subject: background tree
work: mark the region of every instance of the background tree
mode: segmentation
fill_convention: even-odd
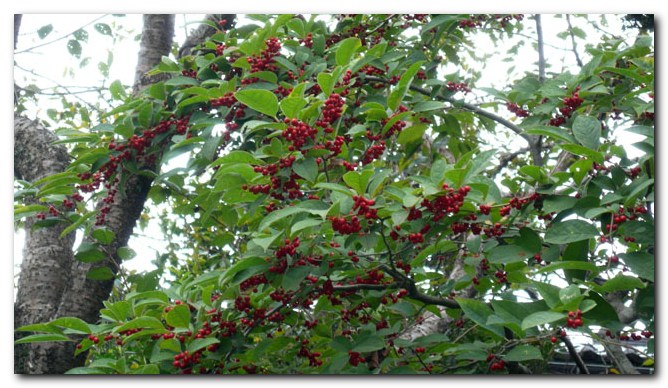
[[[49,233],[44,242],[61,241],[63,260],[52,266],[71,275],[74,282],[64,287],[58,276],[43,297],[58,300],[58,310],[42,312],[30,307],[39,293],[20,283],[17,303],[20,332],[41,332],[16,341],[31,345],[28,373],[60,373],[70,367],[49,368],[43,360],[55,348],[60,360],[72,353],[89,356],[86,366],[71,373],[528,373],[545,371],[546,363],[561,342],[585,373],[567,333],[579,331],[604,345],[619,372],[636,372],[620,353],[619,338],[653,337],[653,39],[644,32],[632,43],[606,34],[599,45],[587,47],[588,61],[576,74],[552,71],[544,56],[541,17],[518,15],[392,15],[336,15],[331,18],[255,15],[250,23],[233,29],[233,15],[210,18],[196,34],[169,59],[171,15],[146,16],[136,84],[131,95],[116,83],[109,88],[116,103],[92,128],[59,132],[73,161],[35,177],[20,174],[17,215],[32,233]],[[526,35],[528,22],[536,33],[538,72],[524,74],[503,89],[482,88],[478,98],[471,98],[477,73],[469,65],[486,57],[473,44],[473,37],[483,35],[496,42]],[[157,273],[117,277],[120,263],[134,254],[126,243],[147,199],[170,210],[162,219],[163,232],[172,242],[158,261]],[[622,130],[646,137],[635,145],[645,154],[631,159],[615,139]],[[45,257],[29,244],[21,278],[41,275],[35,258]],[[574,55],[581,64],[576,41],[585,33],[564,16]],[[78,228],[87,236],[72,257],[71,233]],[[31,153],[17,130],[15,159]],[[184,154],[188,162],[174,169],[169,162]],[[157,281],[161,269],[168,271],[162,284]]]

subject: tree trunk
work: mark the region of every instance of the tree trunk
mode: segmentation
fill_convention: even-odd
[[[26,249],[30,248],[39,255],[31,256],[41,259],[41,263],[34,259],[28,260],[32,266],[22,268],[15,312],[15,326],[49,321],[61,316],[74,316],[94,324],[99,318],[99,311],[108,298],[113,287],[113,281],[94,281],[86,278],[86,274],[94,267],[107,265],[115,275],[120,265],[120,260],[116,253],[118,248],[126,245],[144,206],[153,179],[144,176],[129,175],[126,180],[122,179],[124,190],[120,190],[106,218],[106,227],[115,233],[115,239],[108,249],[112,256],[109,261],[92,264],[72,260],[72,236],[62,239],[58,238],[63,227],[39,229],[38,233],[44,233],[43,238],[36,238],[34,234],[27,235]],[[174,15],[145,15],[133,89],[135,94],[162,78],[147,76],[147,72],[161,62],[161,58],[170,54],[174,30]],[[57,342],[30,346],[26,354],[15,350],[15,373],[44,374],[60,374],[83,363],[83,358],[73,358],[75,344],[70,342]],[[64,165],[53,164],[44,157],[56,152],[57,148],[48,143],[56,139],[54,135],[42,127],[42,134],[36,137],[22,136],[28,140],[43,139],[45,150],[33,153],[32,148],[22,147],[19,141],[15,140],[15,166],[26,166],[37,165],[50,166],[56,170],[45,171],[43,176],[64,170],[68,164],[66,151]],[[200,28],[187,40],[188,52],[215,29]],[[42,306],[36,313],[27,313],[24,306]],[[222,15],[229,22],[225,27],[229,28],[233,23],[235,15]],[[15,176],[30,180],[29,176],[15,168]],[[30,125],[16,126],[15,132],[21,132],[30,129]],[[51,248],[56,241],[68,245],[59,249]],[[220,20],[220,16],[208,16],[207,20]],[[49,270],[38,271],[32,267],[54,268]],[[55,253],[63,255],[56,260]],[[47,274],[51,276],[51,283],[46,278]],[[37,294],[34,288],[43,293]],[[25,285],[30,280],[30,286]]]
[[[72,248],[74,241],[73,234],[60,239],[61,233],[65,227],[61,225],[48,228],[33,229],[34,219],[27,219],[25,223],[26,242],[24,248],[15,307],[15,327],[51,320],[58,309],[58,304],[63,293],[67,286],[70,268],[73,259]],[[64,146],[55,146],[50,144],[58,138],[37,122],[20,116],[15,118],[14,150],[14,173],[17,178],[29,181],[35,181],[49,175],[64,171],[69,164],[69,157]],[[15,373],[45,373],[50,356],[51,343],[37,343],[29,345],[20,345],[15,350]],[[16,332],[15,339],[20,338],[22,333]]]

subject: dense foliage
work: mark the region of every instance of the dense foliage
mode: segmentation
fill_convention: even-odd
[[[284,15],[253,17],[254,23],[214,34],[191,55],[175,61],[165,57],[155,72],[171,76],[134,97],[117,82],[109,87],[116,104],[93,128],[60,130],[61,141],[69,145],[73,161],[66,172],[24,185],[16,198],[36,196],[43,204],[16,205],[16,217],[36,217],[41,227],[63,222],[71,224],[64,233],[81,230],[97,242],[79,245],[76,259],[104,263],[111,254],[106,248],[115,236],[105,225],[108,208],[123,198],[128,174],[142,174],[155,179],[149,197],[155,209],[170,209],[160,222],[170,243],[156,271],[122,278],[94,324],[72,317],[22,328],[37,333],[19,341],[78,340],[77,353],[88,352],[88,364],[71,373],[276,373],[509,373],[525,367],[541,373],[554,350],[576,330],[599,342],[622,338],[650,337],[648,352],[653,355],[654,305],[654,82],[653,37],[641,35],[631,44],[607,35],[587,49],[590,60],[577,73],[528,73],[504,90],[477,90],[489,97],[482,107],[469,98],[475,88],[465,76],[475,48],[470,37],[483,33],[500,42],[520,32],[532,17],[520,15],[338,15],[330,21]],[[644,155],[633,160],[615,139],[624,131],[645,137],[635,145]],[[410,330],[434,315],[444,318],[440,329],[422,337]],[[615,308],[620,303],[633,306],[633,321],[621,322]],[[88,274],[93,279],[108,279],[114,272],[103,266]],[[135,252],[124,246],[117,254],[129,260]],[[91,206],[103,197],[106,205],[94,210]]]

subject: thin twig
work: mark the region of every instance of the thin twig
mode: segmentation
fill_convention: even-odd
[[[570,340],[567,336],[560,336],[561,341],[565,344],[570,355],[573,359],[582,373],[585,374],[590,374],[589,370],[576,350]]]
[[[109,16],[105,14],[87,23],[73,31],[67,34],[48,42],[43,43],[32,47],[15,52],[14,54],[19,54],[31,51],[38,48],[48,45],[67,38],[75,33],[80,30],[86,27],[107,16]]]
[[[583,67],[583,64],[581,60],[577,51],[577,48],[575,38],[573,31],[573,28],[570,20],[570,16],[566,13],[566,18],[568,25],[568,29],[572,44],[572,50],[575,56],[577,64],[579,67]]]
[[[536,26],[537,38],[537,47],[539,59],[538,61],[539,75],[539,81],[542,85],[546,79],[545,72],[545,67],[544,44],[543,33],[542,29],[541,16],[540,14],[535,14],[534,18]]]

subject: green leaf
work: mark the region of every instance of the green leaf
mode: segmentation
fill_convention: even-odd
[[[40,28],[39,28],[37,32],[40,39],[44,39],[47,36],[53,31],[53,27],[51,23]]]
[[[189,344],[188,345],[187,350],[192,354],[199,350],[214,344],[218,344],[221,341],[216,338],[212,337],[208,337],[206,338],[199,338],[194,340]]]
[[[199,85],[199,81],[198,80],[191,77],[181,76],[177,76],[172,78],[171,78],[164,82],[164,85],[171,86],[194,86]]]
[[[520,229],[520,236],[515,239],[515,244],[527,250],[532,253],[540,252],[542,248],[542,244],[540,236],[533,229],[526,227]]]
[[[132,249],[128,247],[121,247],[117,249],[117,254],[121,260],[128,260],[132,259],[136,256],[136,252]]]
[[[125,331],[133,329],[157,329],[166,330],[161,321],[154,317],[150,316],[141,316],[130,321],[118,327],[114,328],[113,332],[116,333]]]
[[[335,55],[336,64],[340,66],[344,66],[349,63],[356,50],[362,46],[360,39],[355,37],[351,37],[341,41]]]
[[[466,316],[474,322],[482,326],[486,326],[487,321],[489,316],[493,314],[493,312],[488,304],[475,300],[471,299],[461,298],[455,298],[463,312]]]
[[[562,303],[566,306],[581,298],[582,295],[578,286],[574,284],[572,284],[567,287],[561,289],[559,293],[559,297]]]
[[[564,142],[570,144],[576,142],[575,138],[564,129],[548,126],[543,126],[539,127],[532,127],[526,130],[526,134],[538,135],[550,137]]]
[[[504,245],[500,246],[496,246],[489,252],[488,257],[489,262],[495,264],[505,264],[524,261],[534,254],[531,251],[519,246],[513,245]]]
[[[96,367],[76,367],[66,371],[64,374],[71,375],[97,375],[108,374],[111,372],[107,369]]]
[[[297,205],[288,207],[278,210],[272,212],[262,219],[258,227],[257,231],[263,231],[274,223],[287,217],[299,213],[308,213],[318,215],[324,220],[330,205],[320,201],[304,201]]]
[[[22,338],[14,342],[15,345],[21,344],[41,342],[45,342],[68,341],[73,341],[69,337],[59,334],[34,334]]]
[[[292,168],[296,174],[310,182],[315,182],[318,175],[318,166],[314,158],[308,158],[300,160],[293,163]]]
[[[581,220],[568,220],[566,221],[557,222],[552,224],[545,234],[544,242],[555,244],[564,244],[584,240],[598,236],[598,229],[593,225]]]
[[[234,93],[235,98],[240,102],[254,110],[272,117],[275,117],[279,109],[278,100],[275,94],[271,91],[260,89],[250,89],[248,90],[242,90]]]
[[[378,350],[385,348],[386,344],[384,340],[380,336],[373,334],[363,335],[359,337],[352,350],[358,352],[363,353],[370,352]]]
[[[128,97],[127,96],[125,89],[121,83],[120,80],[116,80],[111,83],[109,87],[109,91],[111,95],[114,100],[123,100]]]
[[[115,276],[109,267],[97,267],[99,268],[94,268],[89,271],[86,275],[87,278],[93,280],[101,281],[113,279]]]
[[[148,364],[140,366],[136,369],[131,369],[130,374],[135,375],[158,375],[160,374],[160,370],[158,365],[152,364]]]
[[[623,291],[639,289],[645,288],[646,286],[641,280],[635,277],[627,276],[619,273],[614,277],[606,281],[603,285],[594,287],[595,291],[602,293],[606,293],[618,291]]]
[[[601,130],[601,124],[598,119],[590,116],[577,116],[574,121],[572,127],[574,136],[579,143],[586,147],[595,151],[599,148],[600,144]]]
[[[361,195],[365,193],[369,180],[373,174],[373,170],[365,170],[361,172],[350,171],[343,175],[343,180],[350,188],[354,189],[357,193]]]
[[[87,243],[85,242],[80,245],[75,256],[74,256],[76,260],[86,263],[91,263],[98,262],[103,260],[107,257],[106,254],[99,250],[95,244]]]
[[[189,306],[182,304],[173,307],[166,315],[165,319],[167,324],[173,327],[178,328],[188,328],[190,323],[191,316]]]
[[[94,211],[90,211],[80,217],[74,222],[63,230],[60,235],[60,238],[62,238],[80,226],[88,219],[94,215],[98,213]]]
[[[560,146],[564,150],[575,155],[583,156],[591,159],[595,162],[601,164],[604,162],[604,157],[602,153],[598,152],[586,147],[580,145],[574,144],[564,144]]]
[[[534,282],[533,285],[538,291],[545,302],[550,308],[554,308],[560,305],[561,303],[559,295],[560,288],[551,284],[546,283]]]
[[[37,324],[31,324],[19,327],[14,331],[28,331],[48,333],[63,335],[63,331],[59,328],[46,323],[39,323]]]
[[[306,106],[307,102],[304,98],[298,97],[289,97],[284,99],[280,103],[280,108],[284,115],[288,118],[298,118],[301,111]]]
[[[640,277],[655,282],[655,259],[654,255],[644,252],[633,252],[631,253],[626,253],[618,255],[631,270],[634,273]]]
[[[115,236],[114,232],[105,227],[100,227],[102,228],[95,229],[91,234],[92,237],[100,243],[104,245],[106,245],[111,244],[114,240]]]
[[[82,47],[80,43],[75,39],[70,39],[67,44],[67,48],[70,54],[76,58],[80,58],[82,50]]]
[[[598,267],[593,263],[585,261],[562,261],[560,262],[555,262],[539,269],[536,273],[547,273],[562,269],[571,270],[583,270],[595,272],[598,272]]]
[[[427,125],[423,124],[417,124],[408,127],[401,131],[397,138],[397,142],[401,145],[405,146],[411,143],[422,142],[422,137],[427,129]]]
[[[525,318],[522,322],[521,326],[522,330],[524,330],[535,327],[541,325],[551,323],[565,318],[567,314],[548,311],[544,311],[531,314]]]
[[[644,180],[636,179],[630,187],[633,187],[633,190],[626,196],[625,201],[625,206],[631,206],[635,204],[637,198],[646,192],[648,188],[654,184],[654,179],[648,179]]]
[[[444,110],[445,106],[445,102],[433,101],[424,101],[417,103],[413,108],[413,112],[423,112],[435,110]]]
[[[94,29],[99,33],[103,35],[112,36],[112,31],[109,25],[105,23],[97,23],[94,25]]]
[[[257,257],[248,257],[238,261],[228,269],[224,272],[221,284],[223,284],[227,281],[232,279],[236,274],[244,270],[251,268],[257,268],[261,269],[270,267],[269,265],[263,258]]]
[[[272,235],[265,237],[257,237],[250,241],[259,246],[266,252],[271,244],[279,237],[283,234],[283,231],[276,231],[278,232],[274,232]]]
[[[53,320],[49,324],[65,328],[83,334],[91,334],[92,332],[88,324],[84,321],[78,318],[74,317],[64,317]]]
[[[299,286],[306,276],[310,273],[311,269],[306,266],[298,266],[300,267],[289,268],[287,272],[283,276],[282,282],[281,286],[286,290],[290,291],[297,290]]]
[[[318,84],[325,95],[325,96],[329,96],[332,92],[334,81],[332,74],[323,72],[322,72],[317,75],[317,80]]]
[[[503,359],[508,362],[520,362],[532,360],[542,360],[543,358],[540,350],[536,347],[529,345],[518,345],[512,349],[504,355]]]

